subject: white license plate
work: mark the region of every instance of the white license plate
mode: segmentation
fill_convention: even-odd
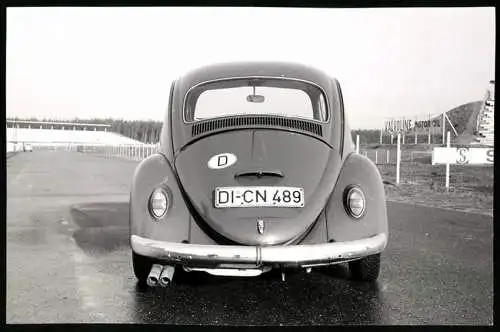
[[[215,200],[214,204],[216,208],[247,207],[295,207],[299,208],[304,206],[305,199],[303,188],[293,187],[256,186],[250,187],[217,187],[215,191]]]

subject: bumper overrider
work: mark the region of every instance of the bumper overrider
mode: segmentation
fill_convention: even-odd
[[[335,264],[358,259],[367,256],[380,253],[384,250],[387,243],[387,234],[381,233],[374,236],[352,241],[326,243],[322,244],[313,244],[263,247],[257,246],[217,245],[205,245],[168,242],[153,240],[134,235],[130,237],[132,250],[137,254],[160,260],[193,268],[234,269],[256,269],[275,266],[286,267],[308,267]]]

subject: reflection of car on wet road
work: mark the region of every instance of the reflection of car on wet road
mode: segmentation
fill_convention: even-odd
[[[384,187],[376,166],[368,159],[355,153],[350,130],[345,117],[341,89],[338,81],[315,69],[298,64],[282,63],[236,63],[217,65],[196,69],[172,83],[170,101],[163,128],[160,152],[142,161],[134,173],[130,198],[130,237],[135,275],[139,280],[152,286],[170,284],[176,269],[184,272],[201,271],[214,275],[235,276],[256,276],[275,268],[284,271],[288,268],[309,268],[348,262],[351,276],[357,280],[374,281],[379,275],[381,254],[387,243],[388,229]]]

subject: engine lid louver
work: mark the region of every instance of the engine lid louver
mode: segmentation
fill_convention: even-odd
[[[244,127],[273,127],[290,128],[308,132],[322,137],[322,126],[321,124],[305,120],[293,119],[281,117],[259,116],[239,116],[237,117],[231,117],[219,119],[206,120],[195,123],[192,127],[192,138],[208,132],[217,131],[225,128]]]

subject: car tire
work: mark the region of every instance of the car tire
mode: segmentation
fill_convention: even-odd
[[[139,255],[134,252],[132,252],[132,257],[133,269],[136,277],[141,285],[146,285],[148,276],[150,271],[153,264],[153,262],[150,258]]]
[[[374,255],[368,256],[359,260],[349,262],[349,267],[351,278],[357,281],[364,281],[373,282],[379,277],[381,256],[379,253]]]

